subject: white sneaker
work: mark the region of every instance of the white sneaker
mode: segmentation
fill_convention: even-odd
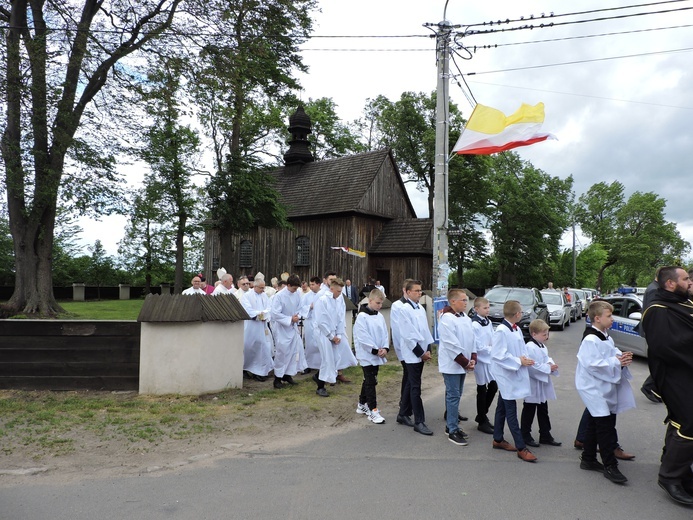
[[[371,410],[368,416],[369,420],[375,424],[380,424],[385,423],[385,419],[381,416],[379,410],[377,409],[373,409],[375,410]]]
[[[367,404],[363,404],[359,403],[357,406],[356,411],[357,414],[369,415],[370,414],[370,410]]]

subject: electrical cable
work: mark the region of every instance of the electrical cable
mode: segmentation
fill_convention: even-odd
[[[510,68],[479,72],[472,72],[467,74],[467,76],[489,74],[504,72],[511,72],[523,70],[529,70],[560,66],[580,64],[614,60],[638,57],[649,56],[681,52],[689,52],[693,50],[693,47],[689,48],[686,48],[635,54],[591,59],[573,61],[531,66]]]

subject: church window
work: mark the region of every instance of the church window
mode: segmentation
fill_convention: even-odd
[[[252,267],[252,242],[248,240],[243,240],[240,244],[240,267]]]
[[[310,241],[309,237],[305,236],[298,236],[295,242],[296,256],[296,260],[295,265],[300,266],[308,266],[310,263]]]

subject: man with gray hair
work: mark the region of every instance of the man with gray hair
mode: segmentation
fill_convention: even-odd
[[[233,282],[233,278],[231,274],[225,273],[220,278],[221,284],[217,285],[212,293],[212,295],[224,294],[228,294],[232,293]]]

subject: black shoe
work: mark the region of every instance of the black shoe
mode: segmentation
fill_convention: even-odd
[[[604,468],[603,464],[596,460],[592,461],[581,458],[580,469],[587,470],[598,471],[604,473]]]
[[[293,385],[297,384],[290,375],[285,375],[282,377],[282,381],[284,381],[288,383],[289,385]]]
[[[561,442],[554,440],[556,439],[550,438],[552,439],[548,439],[544,440],[540,439],[539,442],[540,444],[544,444],[552,446],[561,446],[562,444]]]
[[[658,480],[658,484],[670,497],[670,498],[679,503],[687,505],[693,505],[693,498],[684,488],[681,484],[675,484],[662,482],[661,480]]]
[[[253,375],[248,371],[243,370],[243,378],[246,379],[253,379]]]
[[[273,384],[274,388],[279,389],[283,388],[283,386],[281,378],[275,377],[274,380]]]
[[[421,422],[422,423],[416,423],[414,426],[414,431],[415,431],[421,434],[429,436],[433,435],[433,432],[427,427],[425,423]]]
[[[462,432],[458,430],[449,434],[448,439],[453,443],[460,446],[467,446],[468,444],[466,437],[462,435]]]
[[[461,434],[460,435],[466,439],[470,438],[469,437],[468,434],[461,429],[459,429],[455,431],[457,431]],[[445,430],[445,434],[450,434],[449,429],[446,424]]]
[[[629,480],[621,473],[616,464],[612,464],[614,465],[604,466],[604,476],[613,483],[622,484]]]
[[[534,447],[538,447],[541,445],[533,439],[528,439],[530,440],[525,440],[525,444],[528,446]]]
[[[489,422],[485,422],[478,425],[477,429],[482,432],[488,434],[493,434],[494,430],[492,426]]]
[[[323,387],[324,388],[319,388],[316,390],[316,394],[322,397],[328,397],[329,395],[326,389]]]
[[[311,373],[312,369],[310,368],[306,368],[303,372],[304,375]]]
[[[252,377],[255,380],[259,382],[265,382],[267,379],[267,377],[253,374]]]
[[[644,394],[647,399],[654,403],[662,403],[662,399],[653,392],[645,387],[641,387],[641,392]]]
[[[396,419],[397,423],[407,426],[411,427],[415,427],[415,425],[411,418],[411,417],[408,416],[398,415]]]

